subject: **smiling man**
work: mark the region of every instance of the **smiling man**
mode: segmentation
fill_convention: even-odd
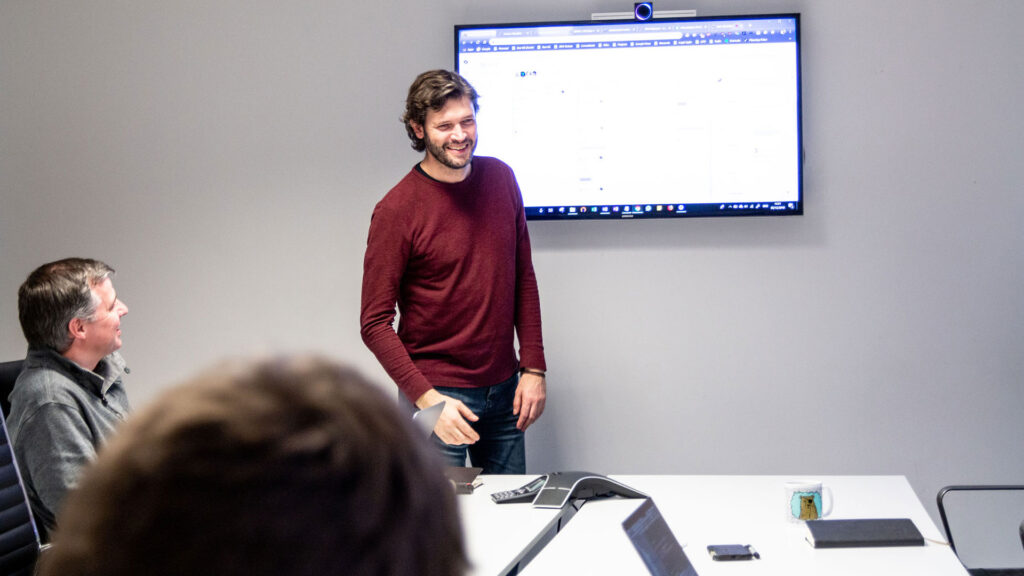
[[[498,159],[475,156],[477,93],[465,80],[453,72],[438,70],[422,73],[410,87],[403,121],[414,148],[425,156],[376,206],[370,224],[362,288],[361,333],[364,341],[409,401],[421,409],[446,401],[433,438],[452,465],[464,465],[467,452],[473,465],[482,467],[485,473],[525,474],[525,430],[543,414],[546,397],[545,366],[538,292],[521,194],[512,170]],[[396,304],[401,319],[395,331]]]
[[[111,279],[115,271],[104,263],[92,259],[70,258],[43,265],[30,274],[19,290],[18,299],[20,324],[29,346],[23,369],[10,396],[11,412],[8,425],[15,454],[24,479],[40,535],[45,542],[56,524],[56,514],[67,492],[76,485],[81,468],[95,457],[96,450],[124,418],[130,409],[122,378],[128,370],[118,351],[121,346],[121,319],[129,310],[117,296]]]

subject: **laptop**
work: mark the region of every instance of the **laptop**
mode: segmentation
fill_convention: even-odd
[[[413,419],[416,423],[424,431],[427,436],[431,434],[442,412],[446,402],[442,401],[425,409],[417,411],[413,415]]]
[[[648,498],[643,504],[622,523],[623,528],[647,567],[652,576],[698,576],[696,571],[688,559],[682,547],[671,531],[652,499]]]
[[[445,466],[445,474],[455,487],[456,494],[468,494],[473,492],[473,488],[477,485],[476,478],[483,469],[478,467],[471,468],[464,467]],[[429,437],[432,433],[445,405],[445,400],[432,406],[414,413],[412,418],[425,434]]]

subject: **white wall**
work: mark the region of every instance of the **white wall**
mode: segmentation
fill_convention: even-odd
[[[541,292],[550,375],[548,413],[529,433],[529,468],[644,473],[905,474],[930,510],[938,487],[951,483],[1024,481],[1024,354],[1024,226],[1024,161],[1022,2],[1004,1],[659,1],[658,9],[697,8],[700,14],[802,11],[806,214],[800,218],[531,224]],[[136,405],[220,357],[264,351],[319,351],[355,363],[383,383],[386,377],[357,336],[361,261],[370,211],[378,199],[417,160],[398,121],[408,84],[420,70],[450,66],[453,23],[589,18],[589,13],[628,10],[630,4],[603,0],[382,2],[234,0],[114,1],[4,0],[0,10],[0,359],[25,353],[16,311],[16,288],[38,263],[75,254],[101,258],[119,269],[115,285],[132,310],[122,326]]]

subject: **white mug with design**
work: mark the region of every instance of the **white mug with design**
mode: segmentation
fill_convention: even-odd
[[[832,513],[834,500],[831,490],[820,481],[814,480],[800,480],[785,482],[786,506],[786,517],[789,522],[800,522],[822,518]]]

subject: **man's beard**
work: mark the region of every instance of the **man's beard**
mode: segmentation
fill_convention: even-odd
[[[448,154],[443,145],[437,145],[428,139],[425,139],[427,150],[438,162],[447,167],[454,170],[458,170],[463,168],[471,162],[476,144],[475,140],[468,139],[464,142],[470,147],[470,153],[465,162],[461,164],[457,162]]]

